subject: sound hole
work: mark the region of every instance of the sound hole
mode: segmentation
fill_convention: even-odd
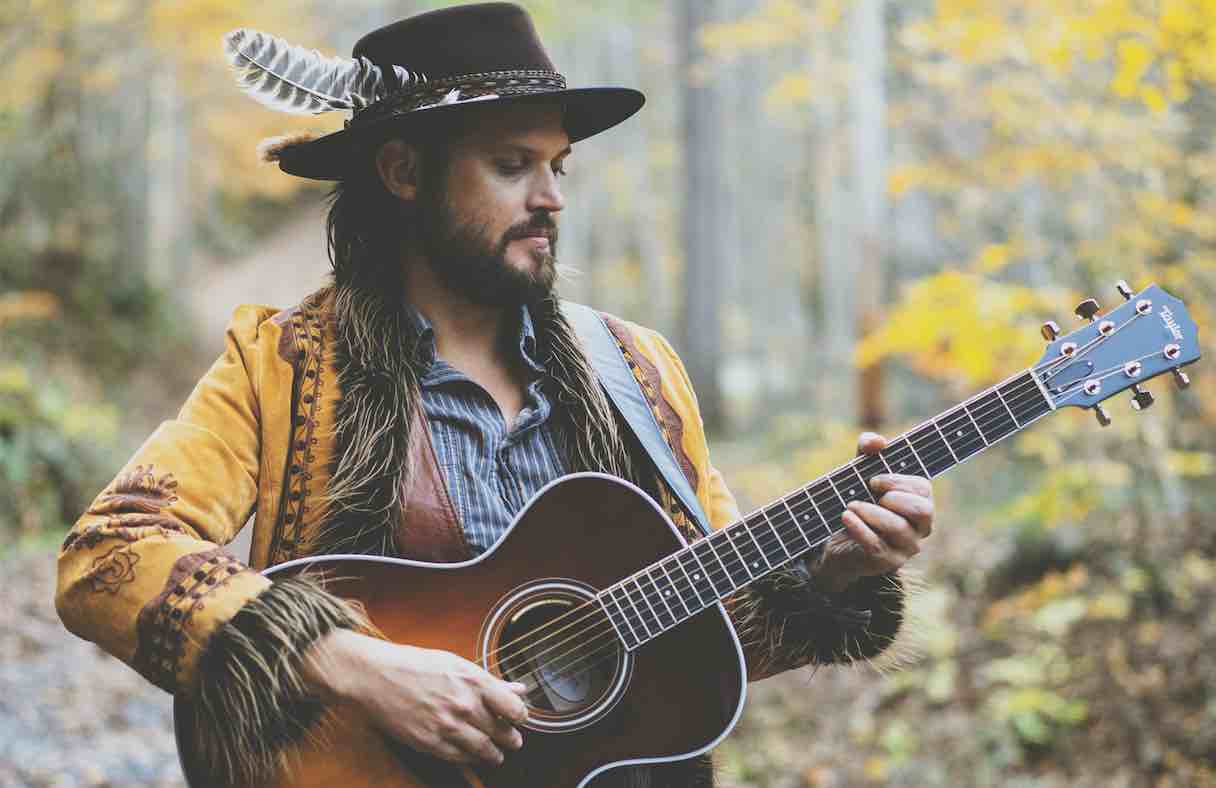
[[[517,596],[500,612],[490,668],[506,680],[521,682],[529,688],[526,699],[530,709],[530,725],[544,729],[572,729],[588,724],[609,709],[624,683],[627,656],[614,631],[597,604],[579,589],[550,587]]]

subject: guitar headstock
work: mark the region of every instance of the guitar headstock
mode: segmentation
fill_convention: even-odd
[[[1116,288],[1126,302],[1104,315],[1099,315],[1100,307],[1094,299],[1083,300],[1076,308],[1077,317],[1091,322],[1084,327],[1061,337],[1058,325],[1051,321],[1043,325],[1043,335],[1049,342],[1047,349],[1033,369],[1054,407],[1074,406],[1094,409],[1101,424],[1105,427],[1110,421],[1101,403],[1124,390],[1133,389],[1132,407],[1139,411],[1152,405],[1153,395],[1139,385],[1154,377],[1170,371],[1179,387],[1189,386],[1189,378],[1180,368],[1197,360],[1200,355],[1197,327],[1182,301],[1154,285],[1134,294],[1125,282],[1120,281]]]

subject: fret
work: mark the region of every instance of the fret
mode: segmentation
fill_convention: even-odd
[[[678,581],[673,581],[666,565],[671,559],[666,559],[657,566],[662,572],[664,577],[670,588],[677,590],[675,595],[684,609],[686,618],[694,613],[686,601],[684,591],[680,590],[678,586]],[[679,561],[675,559],[674,563],[679,567]]]
[[[780,502],[788,514],[798,535],[804,542],[805,546],[796,548],[796,552],[801,553],[812,548],[812,543],[799,522],[799,518],[790,507],[786,497],[781,497]],[[803,515],[804,519],[809,520],[809,516]]]
[[[631,647],[629,640],[626,636],[621,625],[618,625],[601,595],[597,595],[596,600],[598,601],[605,616],[616,633],[619,640],[625,645],[627,649]]]
[[[626,640],[627,648],[634,648],[642,643],[644,639],[638,635],[638,627],[635,627],[620,600],[615,593],[622,590],[620,586],[615,586],[606,590],[608,597],[616,606],[621,612],[622,618],[627,626],[634,641],[631,646]]]
[[[657,604],[652,604],[651,608],[655,610],[659,625],[664,630],[669,629],[676,624],[677,618],[667,602],[663,590],[658,587],[648,569],[645,569],[635,575],[635,581],[645,596],[649,605],[651,600],[658,600]]]
[[[742,525],[737,526],[738,532],[745,533],[755,547],[761,558],[763,558],[768,569],[770,570],[774,567],[767,555],[754,534],[750,523],[745,520]],[[749,568],[759,571],[763,571],[756,561],[752,561]],[[733,536],[740,538],[737,532]],[[725,529],[729,531],[734,529]]]
[[[673,603],[673,599],[679,596],[678,590],[671,581],[669,576],[664,573],[656,579],[655,570],[662,569],[661,564],[653,564],[645,570],[648,577],[656,588],[674,621],[678,623],[682,618],[679,607]]]
[[[834,532],[844,525],[838,520],[844,509],[843,502],[828,479],[825,478],[810,489],[809,495],[824,524],[830,531]]]
[[[818,510],[824,518],[825,523],[834,528],[844,510],[844,502],[829,478],[825,477],[811,491],[813,500]]]
[[[940,427],[935,419],[931,419],[930,423],[937,431],[943,442],[953,458],[956,464],[960,461],[950,444],[946,441],[945,436]]]
[[[636,576],[628,578],[624,587],[632,600],[632,592],[628,591],[627,581],[632,580],[637,589],[642,602],[646,608],[639,607],[637,603],[633,603],[635,608],[639,610],[639,618],[649,637],[653,637],[663,631],[661,621],[649,601]],[[647,608],[653,617],[653,621],[648,623],[644,613]],[[651,623],[653,623],[658,632],[652,630]]]
[[[738,587],[732,582],[729,571],[711,541],[711,537],[706,537],[699,540],[692,545],[692,549],[697,555],[698,560],[703,564],[707,563],[705,553],[711,554],[713,560],[706,568],[708,578],[714,586],[716,598],[723,598]],[[714,561],[721,567],[727,590],[723,591],[719,586],[719,582],[715,577],[715,571],[711,568]]]
[[[787,539],[802,538],[794,522],[785,523],[781,508],[788,514],[788,507],[784,507],[784,499],[780,499],[778,503],[779,508],[772,505],[761,509],[760,513],[775,536],[779,545],[789,559],[794,558],[794,552],[791,552]],[[782,534],[783,527],[787,531],[792,529],[793,533],[791,537]],[[774,508],[773,516],[769,514],[768,508]],[[783,526],[779,527],[778,522]]]
[[[979,413],[978,426],[981,430],[987,443],[991,445],[1017,430],[1019,425],[997,389],[994,389],[976,400],[974,411]]]
[[[992,391],[1002,404],[1012,420],[1016,427],[1020,428],[1022,426],[1013,412],[1005,398],[1002,394],[999,386],[992,389]]]
[[[827,524],[827,520],[818,506],[809,487],[804,487],[801,491],[811,504],[815,511],[819,521],[825,525]],[[804,523],[808,521],[808,517],[804,514],[803,519]]]
[[[894,451],[901,441],[918,465],[919,465],[923,475],[927,477],[930,475],[928,470],[920,456],[916,451],[909,436],[906,435],[892,444],[891,450]],[[906,461],[898,461],[897,466],[900,472],[915,475],[915,468],[906,468]]]
[[[695,551],[696,542],[693,545],[678,554],[681,568],[690,579],[690,583],[702,605],[709,605],[708,600],[717,600],[719,596],[711,581],[705,566],[701,562]],[[687,559],[691,559],[691,565]]]
[[[924,466],[928,476],[932,477],[951,467],[954,463],[951,453],[935,424],[923,427],[909,434],[909,444],[922,450],[916,454]]]
[[[872,479],[885,471],[889,473],[890,469],[883,457],[881,452],[871,455],[867,455],[855,461],[858,468],[859,473],[867,487]]]
[[[960,462],[981,451],[986,445],[972,421],[965,408],[959,408],[939,418],[935,423],[939,423],[939,431],[944,433],[951,447],[953,456]]]
[[[1015,380],[1000,386],[999,389],[1008,400],[1021,426],[1025,426],[1035,419],[1051,410],[1051,405],[1040,383],[1033,377],[1033,373],[1028,372]]]
[[[846,507],[847,509],[847,503],[834,482],[833,481],[830,475],[824,477],[831,489],[835,494],[841,505],[841,510],[833,515],[834,517],[841,515]]]
[[[988,440],[985,437],[979,425],[969,407],[965,403],[961,406],[961,410],[967,415],[976,431],[976,433],[984,443],[985,449],[989,444]]]
[[[845,469],[831,477],[838,483],[838,489],[843,490],[846,503],[856,500],[862,500],[867,497],[871,503],[876,502],[865,480],[851,462]]]
[[[738,558],[739,564],[743,570],[747,577],[741,580],[734,573],[731,576],[732,581],[736,587],[744,585],[752,580],[755,576],[748,568],[747,562],[743,557],[735,543],[730,537],[729,529],[724,529],[705,538],[710,541],[715,538],[722,538],[730,547]],[[727,556],[729,560],[729,552]]]

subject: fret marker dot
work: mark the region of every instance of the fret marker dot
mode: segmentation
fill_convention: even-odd
[[[669,589],[665,591],[665,595],[669,597],[670,597],[672,593],[673,592]]]
[[[851,496],[855,496],[855,489],[850,489],[849,491],[849,495]]]
[[[906,467],[906,461],[902,461],[898,464],[901,469]]]
[[[958,430],[955,436],[962,437],[964,434],[963,430]]]
[[[757,568],[759,567],[759,563],[757,562],[753,562],[752,566],[753,568]]]
[[[697,580],[701,579],[701,577],[700,573],[694,573],[693,577]]]
[[[809,515],[803,515],[802,519],[805,521],[809,520]]]

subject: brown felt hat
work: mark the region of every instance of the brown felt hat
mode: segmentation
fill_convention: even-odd
[[[410,17],[371,32],[358,41],[353,50],[354,59],[365,58],[384,72],[388,95],[355,111],[344,129],[318,138],[293,141],[275,148],[274,154],[285,173],[325,181],[343,179],[358,155],[392,137],[404,138],[433,132],[473,106],[536,101],[555,102],[562,106],[564,127],[572,143],[589,137],[624,121],[640,109],[645,99],[640,91],[622,87],[568,88],[546,53],[527,11],[512,3],[481,3],[437,10]],[[424,79],[404,85],[394,76],[402,66],[412,74],[426,75]]]

